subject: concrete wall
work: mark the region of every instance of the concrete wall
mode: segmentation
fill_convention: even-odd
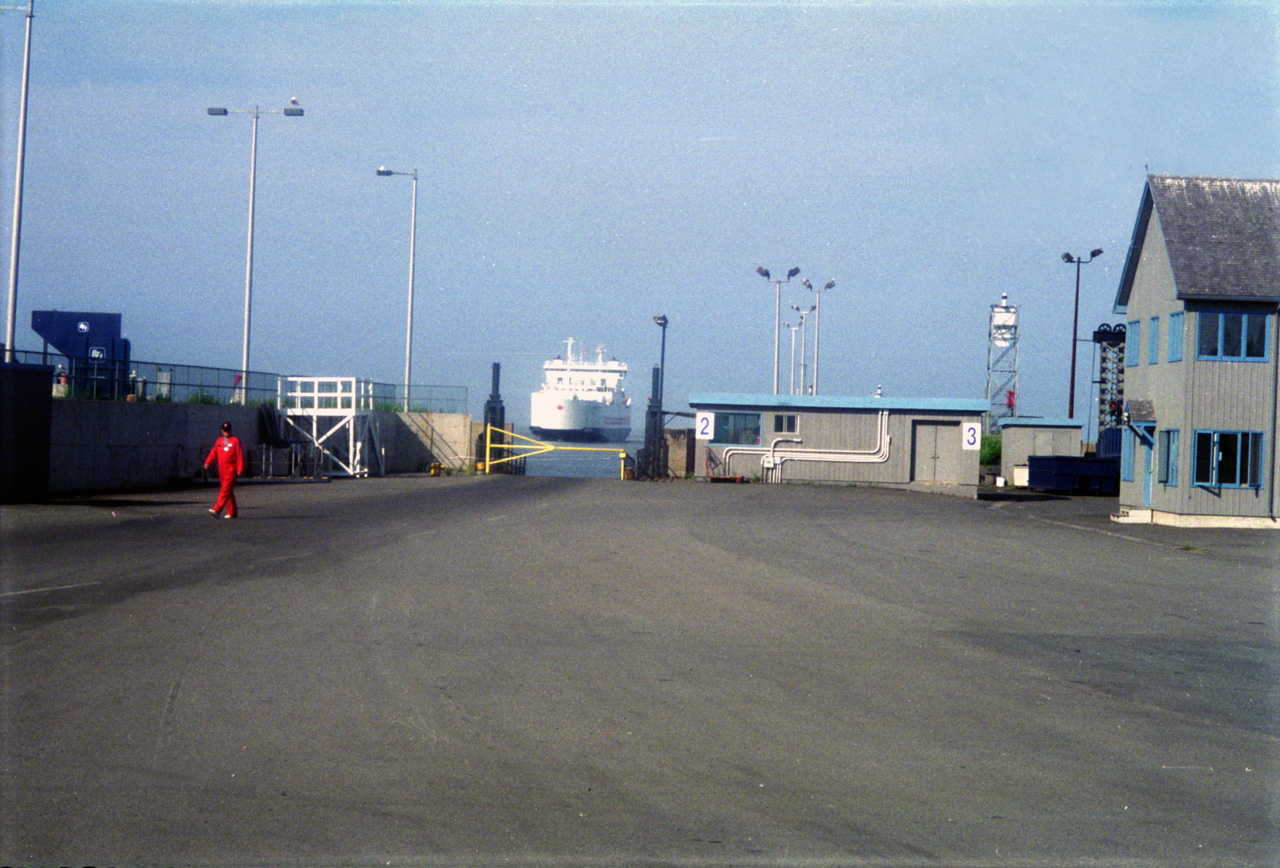
[[[49,366],[0,364],[0,502],[25,502],[43,500],[47,490],[49,457],[49,436],[51,420],[51,401],[49,387],[53,372]]]
[[[230,421],[246,452],[252,469],[258,466],[254,458],[263,450],[258,408],[191,404],[53,400],[49,440],[49,493],[63,493],[93,490],[157,487],[197,476],[225,420]],[[387,472],[423,471],[433,460],[452,468],[461,468],[472,462],[471,419],[467,414],[377,413]]]
[[[696,442],[693,428],[682,429],[666,428],[664,433],[667,449],[668,474],[675,478],[683,478],[695,472],[695,456]]]
[[[432,463],[438,463],[447,468],[462,469],[474,462],[474,442],[471,419],[468,414],[422,413],[398,413],[379,413],[380,435],[386,458],[387,473],[421,472],[427,470]]]
[[[222,422],[229,421],[246,450],[259,446],[257,408],[209,405],[60,400],[53,402],[50,438],[49,491],[55,493],[90,490],[161,486],[196,476],[219,434]]]

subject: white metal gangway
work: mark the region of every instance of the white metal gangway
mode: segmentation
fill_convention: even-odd
[[[364,477],[373,472],[380,476],[386,473],[375,406],[374,383],[356,378],[330,377],[280,377],[278,384],[277,407],[286,423],[321,450],[341,472],[353,477]]]

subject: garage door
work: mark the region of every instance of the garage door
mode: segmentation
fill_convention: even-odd
[[[959,483],[961,440],[960,426],[958,422],[950,423],[926,421],[914,421],[912,431],[913,440],[912,455],[912,481],[931,483]]]

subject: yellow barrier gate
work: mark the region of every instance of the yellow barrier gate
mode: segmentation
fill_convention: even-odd
[[[557,450],[570,451],[613,452],[618,455],[620,463],[619,479],[625,479],[626,451],[611,447],[589,447],[553,445],[490,425],[486,429],[485,459],[484,471],[487,476],[492,466]],[[498,432],[505,438],[513,438],[522,442],[498,443],[493,442],[493,432]],[[495,450],[506,450],[512,452],[510,456],[496,459],[492,456]]]

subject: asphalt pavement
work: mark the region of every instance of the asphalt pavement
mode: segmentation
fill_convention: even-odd
[[[110,495],[0,508],[0,648],[3,676],[0,865],[403,865],[680,866],[1275,865],[1280,857],[1277,748],[1280,743],[1280,536],[1268,531],[1192,530],[1110,523],[1114,499],[1035,497],[980,500],[849,487],[631,483],[594,479],[418,476],[311,484],[241,486],[239,520],[211,520],[212,488]]]

